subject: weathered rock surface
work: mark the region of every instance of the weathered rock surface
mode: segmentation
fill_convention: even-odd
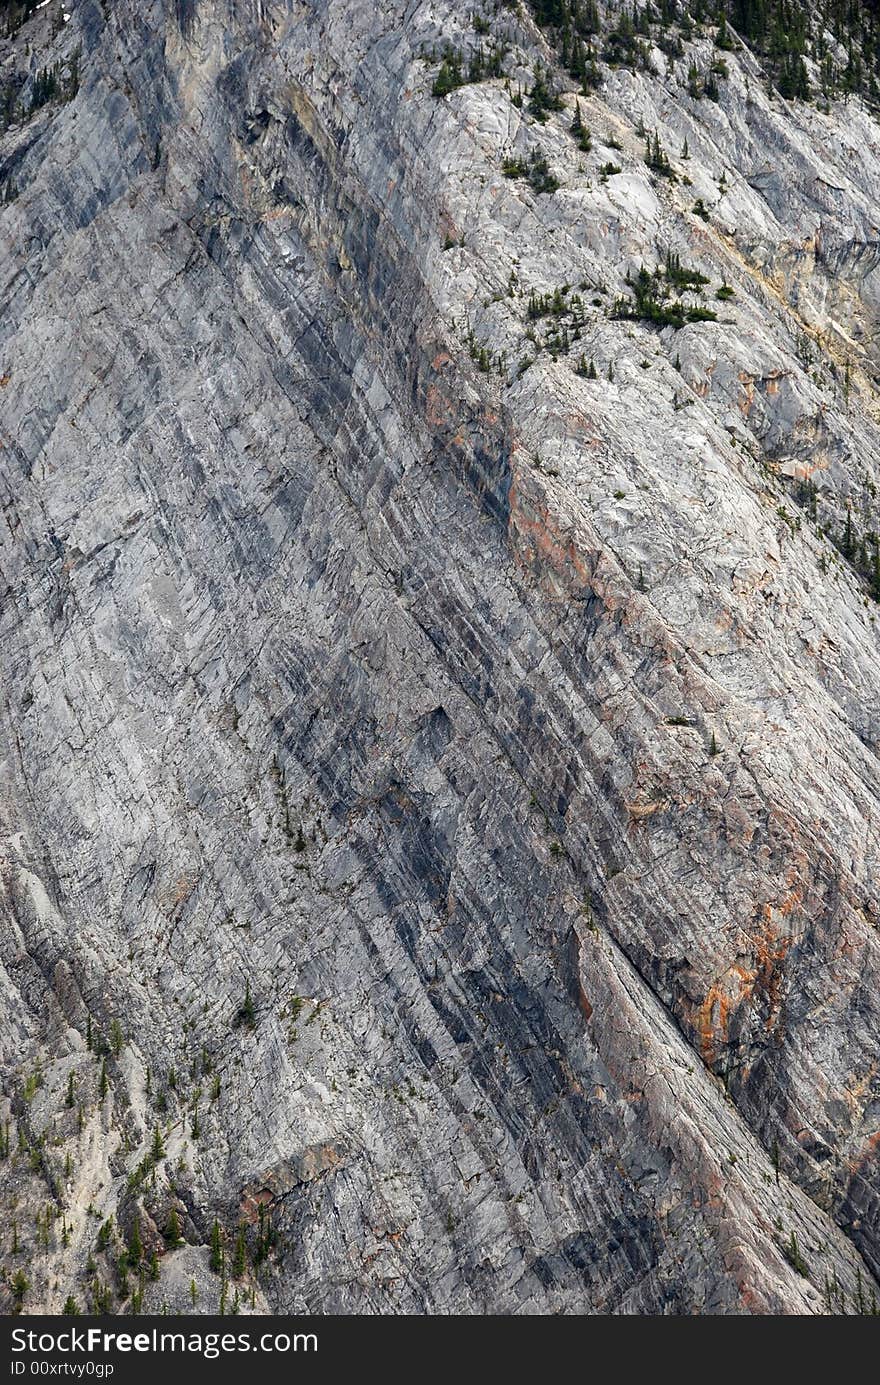
[[[27,1272],[25,1305],[53,1312],[109,1287],[121,1311],[119,1248],[135,1227],[157,1264],[142,1306],[215,1312],[220,1293],[258,1312],[806,1313],[870,1311],[880,1266],[880,796],[880,637],[871,593],[821,530],[876,529],[879,127],[857,100],[822,111],[769,96],[748,50],[732,55],[719,103],[689,99],[682,74],[613,71],[582,107],[594,149],[579,152],[569,131],[574,97],[541,125],[510,99],[547,47],[529,20],[487,5],[486,18],[511,40],[510,74],[433,98],[431,49],[474,46],[473,3],[339,0],[71,0],[59,19],[54,0],[3,46],[4,72],[78,61],[78,90],[10,126],[0,141],[0,431],[3,725],[0,1064],[10,1151],[0,1165],[7,1309],[16,1268]],[[718,319],[663,331],[607,313],[643,262],[652,271],[670,251],[705,275]],[[551,350],[527,299],[563,288],[571,342]],[[543,194],[501,167],[540,151],[561,186]],[[640,124],[658,133],[681,175],[672,183],[645,167]],[[227,1288],[208,1265],[214,1219],[226,1243]],[[249,1264],[232,1267],[241,1225]]]

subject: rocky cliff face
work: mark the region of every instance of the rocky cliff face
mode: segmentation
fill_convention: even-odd
[[[526,8],[443,0],[49,0],[1,43],[9,126],[0,140],[0,429],[3,729],[0,1032],[4,1304],[59,1313],[69,1295],[83,1308],[391,1313],[812,1313],[873,1311],[880,1260],[879,644],[876,599],[880,129],[860,100],[786,103],[745,44],[725,52],[717,102],[688,90],[719,55],[712,26],[693,29],[677,62],[651,46],[650,71],[604,65],[572,134],[576,95]],[[500,55],[492,73],[432,95],[443,51]],[[560,110],[529,100],[541,66]]]

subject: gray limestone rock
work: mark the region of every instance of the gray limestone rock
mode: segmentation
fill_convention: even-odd
[[[511,98],[549,48],[527,14],[454,0],[52,0],[0,45],[0,76],[29,98],[35,74],[57,64],[60,93],[0,135],[0,687],[0,1133],[0,1305],[14,1307],[11,1273],[26,1268],[28,1308],[60,1313],[63,1303],[207,1313],[237,1294],[243,1312],[804,1314],[872,1311],[880,1272],[880,632],[869,580],[840,554],[877,530],[880,126],[858,98],[821,108],[773,96],[747,48],[731,55],[720,101],[695,101],[658,50],[653,73],[615,68],[581,106],[594,148],[580,152],[571,134],[573,84],[544,124]],[[702,274],[714,319],[659,327],[614,313],[642,266],[662,274],[670,255]],[[431,95],[443,44],[475,49],[474,9],[511,44],[503,75]],[[640,127],[657,132],[681,176],[659,178],[645,165]],[[536,153],[559,184],[550,192],[502,168]],[[123,1249],[141,1238],[145,1270],[125,1269]],[[702,65],[713,50],[705,33],[690,45]],[[216,1221],[224,1268],[209,1268]]]

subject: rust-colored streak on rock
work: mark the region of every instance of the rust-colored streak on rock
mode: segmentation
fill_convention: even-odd
[[[291,1157],[263,1171],[240,1191],[239,1206],[241,1217],[251,1225],[258,1220],[261,1206],[269,1206],[301,1185],[313,1182],[321,1176],[338,1168],[343,1163],[343,1154],[332,1142],[308,1146]]]
[[[555,596],[580,595],[590,587],[591,569],[572,538],[561,531],[551,513],[545,497],[535,489],[530,495],[521,474],[515,469],[509,495],[510,516],[508,533],[515,559],[520,568],[537,578],[545,589]]]
[[[761,926],[751,939],[751,956],[747,961],[737,960],[709,987],[697,1013],[696,1024],[701,1054],[709,1066],[715,1062],[721,1049],[728,1041],[731,1016],[743,1005],[762,998],[767,1008],[765,1027],[768,1033],[775,1033],[781,1021],[784,983],[784,962],[794,939],[788,932],[780,933],[778,921],[787,918],[802,901],[802,886],[798,883],[785,894],[777,906],[766,904],[761,909]]]
[[[587,1022],[591,1020],[593,1013],[593,1008],[587,996],[582,983],[579,988],[579,1006],[584,1017]]]
[[[274,1199],[273,1195],[269,1189],[264,1188],[252,1193],[250,1192],[244,1194],[240,1199],[239,1208],[240,1219],[249,1225],[256,1225],[259,1221],[260,1208],[270,1206]]]
[[[880,1162],[880,1128],[869,1136],[855,1158],[849,1162],[848,1166],[853,1176],[864,1174],[865,1170],[873,1163]]]
[[[426,417],[430,426],[438,428],[447,426],[449,422],[449,401],[438,384],[433,383],[427,387],[426,396]]]

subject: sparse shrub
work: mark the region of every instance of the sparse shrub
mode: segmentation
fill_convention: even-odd
[[[13,1274],[10,1281],[15,1313],[21,1313],[25,1297],[30,1287],[30,1283],[23,1269],[19,1268]]]

